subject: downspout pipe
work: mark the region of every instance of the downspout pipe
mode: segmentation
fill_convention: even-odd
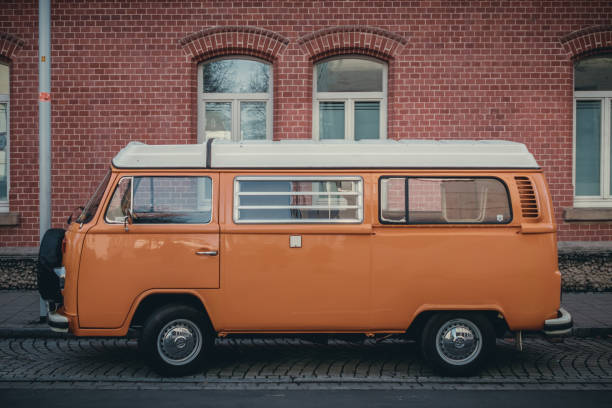
[[[39,119],[39,224],[40,242],[51,225],[51,7],[50,0],[39,0]],[[40,319],[44,320],[47,315],[46,303],[40,297]]]

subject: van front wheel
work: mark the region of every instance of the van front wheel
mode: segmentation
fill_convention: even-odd
[[[176,304],[165,306],[157,310],[146,320],[139,342],[139,346],[146,354],[150,363],[157,372],[163,375],[176,376],[190,374],[197,370],[201,365],[205,354],[212,345],[213,340],[207,329],[207,324],[200,311],[185,305]]]
[[[440,313],[432,317],[425,326],[422,334],[421,349],[424,358],[434,365],[441,373],[454,376],[469,375],[475,372],[486,360],[495,347],[495,333],[492,325],[486,317],[477,313]]]

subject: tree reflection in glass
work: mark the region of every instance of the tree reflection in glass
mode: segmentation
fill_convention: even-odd
[[[266,102],[257,101],[255,102],[241,102],[240,107],[241,135],[243,140],[266,140]]]
[[[203,70],[204,93],[267,93],[269,89],[270,69],[270,65],[253,60],[231,59],[225,59],[211,62],[204,65]]]

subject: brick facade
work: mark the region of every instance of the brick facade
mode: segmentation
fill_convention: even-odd
[[[111,157],[131,139],[152,143],[195,143],[197,136],[197,62],[224,55],[252,55],[273,63],[273,138],[311,138],[313,62],[332,55],[363,54],[388,62],[388,137],[422,139],[506,139],[526,143],[546,172],[555,205],[561,241],[612,240],[612,223],[565,223],[562,208],[572,207],[573,58],[612,47],[612,3],[608,1],[505,1],[457,2],[435,1],[389,2],[367,1],[297,2],[87,1],[52,0],[52,83],[53,225],[62,226],[73,208],[85,202],[108,166]],[[0,226],[0,246],[36,246],[38,238],[38,155],[37,76],[38,2],[34,0],[4,0],[0,9],[0,57],[11,64],[10,147],[10,211],[20,213],[19,226]]]

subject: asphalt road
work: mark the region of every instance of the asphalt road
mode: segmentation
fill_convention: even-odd
[[[455,408],[493,407],[497,408],[514,407],[553,407],[557,408],[582,406],[591,408],[604,407],[608,408],[612,399],[612,391],[464,391],[450,390],[442,391],[422,390],[400,391],[382,391],[378,390],[364,391],[353,390],[349,391],[314,390],[308,391],[224,391],[204,390],[196,391],[184,390],[180,391],[164,390],[43,390],[33,393],[28,390],[0,390],[0,402],[2,406],[14,408],[43,406],[47,408],[64,407],[86,407],[90,408],[105,407],[153,407],[158,408],[187,406],[194,407],[246,407],[251,408],[264,407],[268,408],[281,407],[303,408],[342,407],[391,407],[408,406],[412,408],[420,407]]]

